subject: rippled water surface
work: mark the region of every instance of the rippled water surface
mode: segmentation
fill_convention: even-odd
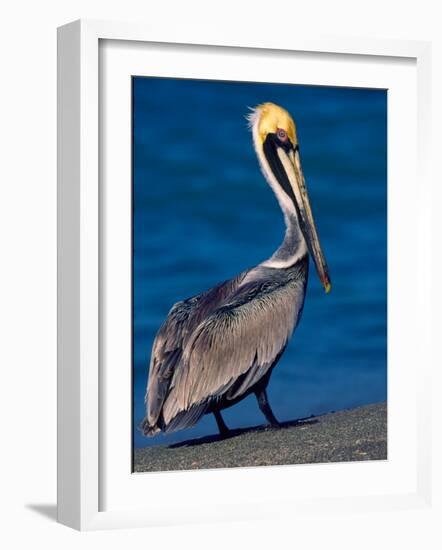
[[[284,236],[283,218],[273,194],[260,173],[245,119],[248,107],[268,100],[283,105],[296,119],[303,168],[318,229],[331,274],[333,291],[326,296],[312,267],[303,316],[286,351],[272,375],[268,391],[275,414],[282,421],[387,399],[387,334],[386,313],[387,233],[386,214],[387,186],[386,163],[387,92],[383,90],[146,78],[134,78],[134,181],[133,196],[134,250],[133,263],[134,315],[133,324],[134,376],[134,443],[136,447],[168,443],[217,432],[212,414],[203,419],[192,429],[146,440],[136,429],[144,414],[144,397],[151,347],[156,332],[174,302],[199,293],[270,256]],[[254,397],[249,397],[223,414],[229,427],[241,427],[264,422]]]

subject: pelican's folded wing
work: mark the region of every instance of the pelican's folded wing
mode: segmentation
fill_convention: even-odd
[[[150,426],[155,426],[161,411],[163,404],[168,392],[172,376],[180,362],[182,353],[182,345],[188,331],[188,320],[197,304],[198,297],[176,303],[171,309],[167,318],[159,330],[154,341],[151,356],[148,383],[145,396],[146,408],[146,416]]]
[[[302,304],[303,293],[299,293],[296,285],[285,285],[267,291],[256,284],[244,290],[237,300],[222,306],[201,322],[193,332],[183,350],[182,365],[176,375],[166,403],[163,409],[163,416],[170,429],[174,430],[193,424],[196,410],[204,414],[203,405],[222,397],[232,399],[244,393],[260,379],[272,365],[287,343],[297,323]],[[190,424],[186,418],[186,414],[192,415]]]
[[[171,389],[175,386],[175,382],[182,365],[182,352],[193,332],[203,320],[207,317],[237,289],[240,280],[246,274],[242,274],[234,279],[223,282],[210,290],[201,294],[177,303],[171,309],[165,321],[159,330],[154,341],[151,356],[148,383],[145,395],[147,427],[155,427]]]

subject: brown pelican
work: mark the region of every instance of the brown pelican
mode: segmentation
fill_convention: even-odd
[[[146,396],[146,415],[141,425],[143,435],[153,435],[159,432],[170,432],[193,426],[204,414],[213,413],[221,434],[228,432],[220,411],[235,404],[251,393],[255,394],[260,408],[270,425],[277,426],[278,422],[269,405],[266,390],[271,374],[300,319],[306,291],[310,253],[326,293],[331,289],[328,271],[315,226],[302,171],[295,122],[286,110],[272,103],[265,103],[256,107],[248,117],[253,136],[253,143],[263,175],[274,192],[284,215],[286,230],[283,242],[270,258],[209,290],[174,305],[157,334],[153,345]]]

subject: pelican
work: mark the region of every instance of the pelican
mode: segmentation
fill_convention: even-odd
[[[140,426],[144,435],[151,436],[161,432],[171,432],[194,426],[204,414],[214,413],[221,436],[229,431],[221,415],[222,410],[235,404],[250,394],[255,394],[258,405],[270,426],[275,427],[279,424],[270,406],[266,390],[272,372],[299,322],[304,305],[309,267],[309,255],[313,259],[319,278],[327,294],[331,288],[329,273],[316,230],[301,166],[296,127],[293,119],[285,109],[273,103],[264,103],[254,108],[248,118],[253,138],[253,143],[262,173],[276,196],[284,216],[286,227],[284,240],[270,258],[205,292],[174,304],[153,343],[145,401],[146,415]]]

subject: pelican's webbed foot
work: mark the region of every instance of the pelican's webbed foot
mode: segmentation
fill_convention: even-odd
[[[259,407],[271,427],[280,427],[281,425],[274,415],[269,403],[268,400],[267,394],[265,389],[255,392]]]

